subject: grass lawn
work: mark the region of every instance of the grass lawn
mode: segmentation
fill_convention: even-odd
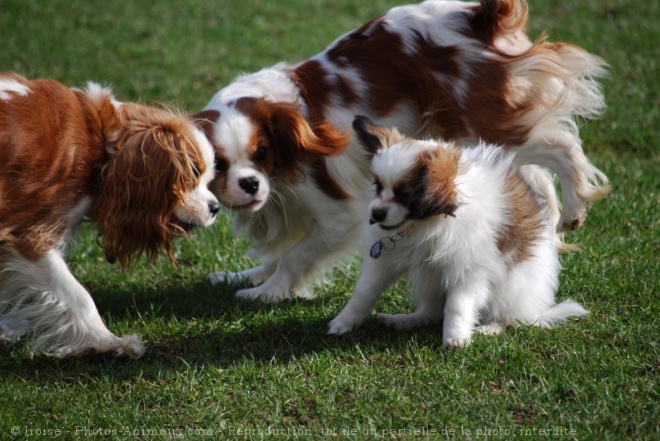
[[[358,260],[328,277],[317,289],[318,299],[271,306],[236,300],[230,290],[208,286],[204,276],[211,271],[243,269],[252,264],[245,254],[247,243],[231,234],[228,218],[221,218],[214,227],[176,242],[176,254],[182,265],[174,269],[164,257],[147,269],[143,263],[124,271],[105,263],[92,226],[86,224],[68,259],[75,275],[92,292],[108,328],[119,334],[139,333],[148,347],[141,360],[117,360],[106,357],[60,360],[30,354],[24,345],[0,346],[0,439],[94,438],[110,434],[122,439],[286,439],[291,438],[402,439],[429,433],[428,439],[534,439],[539,438],[597,440],[660,439],[660,302],[658,295],[660,236],[658,229],[660,133],[660,2],[623,0],[532,0],[530,35],[546,30],[552,40],[574,42],[605,58],[611,64],[611,78],[603,83],[609,107],[603,118],[582,127],[585,148],[591,160],[610,177],[613,194],[593,207],[585,227],[567,237],[585,251],[564,256],[559,298],[574,297],[592,313],[552,330],[524,327],[510,329],[498,336],[477,336],[471,346],[458,350],[442,350],[441,329],[428,328],[406,333],[385,329],[372,318],[359,330],[342,339],[325,335],[326,323],[340,311],[352,292],[358,269]],[[110,84],[120,100],[175,102],[192,111],[199,110],[217,90],[241,72],[250,72],[283,60],[294,62],[315,54],[340,35],[402,1],[392,0],[181,0],[125,1],[2,0],[0,8],[0,70],[13,70],[29,77],[50,77],[78,87],[90,79]],[[376,305],[380,312],[403,312],[411,309],[404,284],[398,285]]]

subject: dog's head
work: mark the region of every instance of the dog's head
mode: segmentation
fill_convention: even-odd
[[[325,121],[310,121],[303,115],[297,105],[289,103],[274,103],[261,98],[241,98],[218,108],[205,110],[194,116],[215,148],[217,177],[215,187],[222,202],[230,209],[242,211],[257,211],[264,205],[270,196],[273,183],[279,182],[285,185],[296,182],[304,177],[304,166],[321,157],[341,154],[348,143],[349,137]]]
[[[358,139],[372,158],[371,163],[376,195],[369,205],[370,223],[377,223],[385,230],[401,230],[408,221],[422,220],[438,215],[453,216],[457,206],[457,193],[455,179],[459,170],[460,150],[448,144],[433,141],[411,140],[402,135],[395,129],[390,129],[373,124],[367,117],[359,116],[354,120],[353,126]]]
[[[183,235],[196,226],[210,226],[220,208],[218,201],[208,187],[214,176],[214,155],[212,147],[202,132],[186,117],[167,110],[156,109],[135,104],[125,103],[118,108],[119,123],[115,125],[110,140],[109,159],[100,173],[99,192],[94,212],[101,231],[103,244],[107,259],[125,264],[144,252],[153,261],[161,247],[165,247],[170,258],[174,260],[168,239],[173,235]]]

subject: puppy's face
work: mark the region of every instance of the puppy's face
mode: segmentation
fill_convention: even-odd
[[[377,223],[385,230],[399,230],[404,228],[407,222],[426,219],[441,214],[453,216],[457,207],[455,178],[458,172],[460,151],[450,145],[429,141],[407,139],[396,131],[377,126],[364,117],[357,117],[354,123],[356,135],[369,154],[373,155],[371,163],[376,195],[368,207],[371,224]]]
[[[368,206],[371,224],[377,223],[385,230],[393,230],[401,228],[405,222],[413,218],[411,203],[420,197],[419,192],[423,191],[420,178],[424,171],[424,163],[419,159],[420,153],[409,141],[404,141],[381,151],[373,157],[371,167],[374,178],[375,192],[375,197]]]
[[[214,146],[216,159],[216,181],[214,186],[222,203],[232,210],[257,212],[269,199],[274,183],[290,184],[299,181],[303,174],[303,166],[319,157],[341,154],[348,143],[349,137],[324,122],[309,123],[296,105],[288,103],[273,103],[260,98],[241,98],[217,109],[204,110],[195,116],[197,122]]]

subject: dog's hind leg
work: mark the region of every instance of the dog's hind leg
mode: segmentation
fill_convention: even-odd
[[[571,134],[561,133],[553,138],[536,136],[521,147],[516,149],[516,161],[520,164],[536,164],[548,167],[557,174],[561,188],[562,204],[561,216],[556,225],[557,231],[564,231],[576,229],[582,225],[592,202],[606,196],[610,189],[607,178],[603,173],[590,163],[584,154],[578,139]]]
[[[89,353],[112,353],[118,356],[140,357],[145,350],[139,339],[132,335],[121,338],[114,335],[106,328],[90,295],[71,273],[59,251],[51,250],[39,259],[33,262],[16,255],[3,262],[3,268],[0,274],[0,324],[4,328],[2,332],[5,336],[10,335],[17,337],[28,334],[34,337],[30,347],[35,352],[42,351],[49,355],[60,357],[83,355]],[[10,329],[15,325],[20,325],[21,330]]]

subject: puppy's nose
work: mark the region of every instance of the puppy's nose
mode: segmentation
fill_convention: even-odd
[[[247,194],[254,195],[258,191],[259,187],[259,181],[257,177],[251,176],[252,177],[243,178],[239,180],[239,185]]]
[[[374,210],[373,208],[371,215],[371,219],[376,223],[384,221],[386,219],[388,212],[386,208],[375,208]]]
[[[210,213],[212,216],[216,216],[218,212],[219,212],[221,207],[219,203],[217,201],[213,201],[208,204],[208,208]]]

